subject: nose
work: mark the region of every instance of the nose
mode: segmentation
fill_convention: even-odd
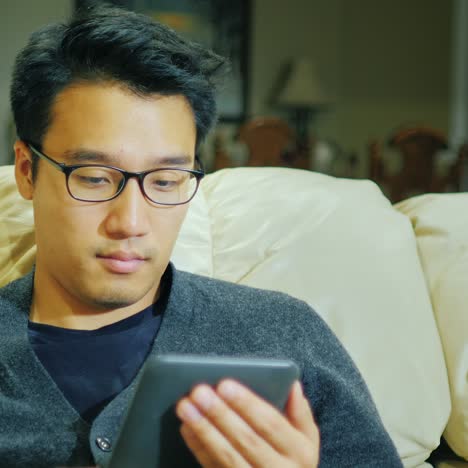
[[[137,180],[132,177],[127,183],[123,191],[115,199],[108,201],[109,211],[105,220],[105,229],[109,237],[119,239],[123,239],[135,237],[141,237],[149,233],[150,227],[148,208],[148,203],[141,190]]]

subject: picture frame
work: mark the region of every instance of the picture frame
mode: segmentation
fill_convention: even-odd
[[[158,21],[168,25],[185,37],[213,50],[217,53],[229,59],[231,68],[223,86],[218,93],[218,113],[220,122],[241,124],[248,114],[249,52],[251,8],[251,0],[108,0],[107,3],[111,3],[124,8],[146,14]],[[101,0],[75,0],[75,8],[81,8],[88,5],[97,3]]]

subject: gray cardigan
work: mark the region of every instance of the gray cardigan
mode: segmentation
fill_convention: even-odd
[[[166,310],[151,353],[156,354],[168,352],[287,358],[293,359],[301,367],[303,384],[321,432],[320,467],[402,467],[394,446],[384,428],[364,382],[347,353],[321,318],[305,303],[284,294],[240,286],[179,271],[171,266],[173,279]],[[124,412],[132,395],[137,378],[105,407],[91,426],[82,419],[64,397],[36,357],[28,341],[28,317],[32,295],[33,273],[0,289],[0,467],[45,467],[95,464],[106,465],[110,455],[102,441],[106,437],[112,448]]]

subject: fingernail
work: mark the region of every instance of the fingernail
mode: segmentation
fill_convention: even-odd
[[[178,417],[184,421],[190,422],[194,422],[200,419],[202,416],[195,406],[191,404],[188,400],[184,400],[176,407],[176,413]]]
[[[201,386],[196,388],[193,392],[191,396],[192,398],[202,409],[207,410],[212,406],[215,400],[216,396],[214,392],[212,391],[210,387],[205,386]]]
[[[218,391],[221,396],[227,399],[233,399],[239,396],[242,390],[241,386],[235,382],[231,380],[223,380],[218,387]]]

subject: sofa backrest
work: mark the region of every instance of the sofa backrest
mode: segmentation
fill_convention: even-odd
[[[468,193],[455,194],[427,195],[413,198],[399,204],[395,207],[411,219],[417,239],[420,256],[428,285],[431,293],[431,298],[436,319],[444,350],[450,385],[452,409],[444,436],[452,450],[460,456],[468,460],[468,252]]]
[[[450,403],[446,369],[440,342],[410,220],[394,209],[376,186],[368,181],[345,180],[305,171],[275,168],[240,168],[219,171],[207,177],[183,227],[172,259],[179,268],[238,283],[282,291],[305,300],[323,316],[352,356],[366,380],[385,424],[395,443],[406,466],[420,466],[438,444],[450,413]]]
[[[178,268],[238,283],[283,291],[306,301],[323,316],[352,356],[368,384],[384,423],[395,443],[406,467],[420,466],[438,444],[450,414],[450,400],[446,366],[410,219],[394,209],[372,182],[339,179],[305,171],[276,168],[238,168],[220,171],[206,177],[183,225],[172,259]],[[15,191],[11,168],[0,168],[0,280],[4,283],[22,274],[31,267],[34,257],[32,216],[29,204],[22,202]]]

